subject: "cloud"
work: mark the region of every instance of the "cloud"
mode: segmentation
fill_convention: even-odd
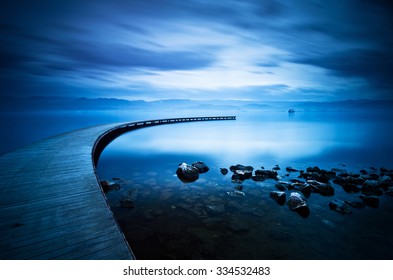
[[[96,67],[133,68],[138,67],[159,70],[186,70],[203,68],[207,67],[214,62],[213,58],[208,56],[207,52],[200,53],[183,51],[166,51],[156,52],[125,45],[104,43],[92,44],[84,42],[78,42],[66,47],[62,50],[64,58],[71,60],[82,66],[89,67]]]
[[[295,60],[296,63],[308,64],[331,70],[333,75],[351,78],[354,77],[363,78],[373,85],[379,87],[386,87],[393,88],[393,82],[391,78],[393,71],[393,57],[391,53],[378,50],[360,49],[353,49],[340,52],[331,53],[323,56],[304,58]]]
[[[356,0],[340,1],[229,0],[221,1],[193,0],[187,1],[167,0],[135,1],[125,0],[103,1],[68,1],[55,4],[51,1],[43,0],[39,4],[21,0],[16,0],[5,3],[0,22],[1,35],[0,40],[0,80],[24,84],[25,94],[31,94],[28,89],[30,84],[35,85],[31,89],[50,87],[46,92],[73,92],[69,88],[78,88],[78,94],[113,94],[135,98],[153,99],[165,92],[167,98],[187,98],[191,96],[205,99],[218,97],[225,98],[227,91],[234,97],[248,95],[250,99],[279,98],[309,98],[315,100],[319,98],[344,99],[355,91],[363,96],[370,96],[369,92],[374,92],[376,98],[391,98],[389,91],[391,87],[393,36],[390,26],[393,26],[392,5],[387,1]],[[4,93],[17,86],[6,85]]]

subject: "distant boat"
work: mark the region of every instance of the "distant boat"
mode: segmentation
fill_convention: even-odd
[[[292,108],[291,107],[288,111],[288,113],[294,113],[296,111]]]

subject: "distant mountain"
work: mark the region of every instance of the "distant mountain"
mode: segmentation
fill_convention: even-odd
[[[351,100],[331,102],[299,102],[277,101],[272,102],[236,100],[202,100],[172,99],[152,101],[136,100],[128,100],[112,98],[106,98],[44,97],[36,96],[23,98],[11,97],[0,97],[0,111],[20,111],[53,110],[140,110],[151,111],[164,110],[168,111],[185,110],[198,111],[211,110],[232,112],[241,111],[286,111],[290,108],[294,108],[297,111],[346,111],[379,110],[393,110],[393,100],[384,101],[366,100]]]

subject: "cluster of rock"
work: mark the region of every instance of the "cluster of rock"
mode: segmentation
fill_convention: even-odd
[[[199,174],[208,172],[209,171],[209,167],[204,163],[200,161],[196,161],[198,162],[195,162],[190,165],[186,163],[180,163],[176,171],[177,177],[184,183],[188,183],[193,182],[199,179]]]
[[[385,194],[393,196],[393,170],[389,170],[385,168],[381,168],[379,174],[377,169],[371,167],[372,173],[362,169],[359,173],[349,173],[345,170],[339,169],[325,170],[318,167],[309,167],[305,170],[300,170],[290,167],[285,168],[287,172],[299,172],[298,179],[292,179],[288,181],[281,181],[277,171],[282,169],[277,165],[270,170],[261,169],[254,171],[254,167],[238,164],[229,167],[233,174],[231,178],[233,183],[240,184],[244,181],[250,179],[257,181],[263,181],[268,179],[272,179],[278,181],[275,185],[278,191],[272,191],[269,196],[276,201],[279,205],[287,204],[290,209],[297,212],[303,217],[307,217],[310,213],[306,199],[310,197],[313,192],[321,195],[330,197],[335,195],[335,185],[342,187],[345,192],[353,194],[360,193],[359,197],[360,201],[346,201],[338,199],[333,199],[329,204],[329,208],[342,214],[352,214],[351,208],[356,208],[361,209],[367,206],[374,208],[379,207],[379,196]],[[229,172],[226,168],[219,169],[224,176]],[[287,202],[286,200],[286,191],[291,191]],[[235,187],[239,190],[243,189],[242,184]],[[228,194],[232,195],[236,192],[227,192]],[[243,196],[245,192],[240,192]]]

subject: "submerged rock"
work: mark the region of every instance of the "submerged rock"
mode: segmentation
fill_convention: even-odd
[[[359,201],[345,201],[345,203],[349,205],[353,208],[361,209],[365,208],[365,204],[363,202]]]
[[[350,208],[347,203],[346,204],[343,200],[337,199],[335,199],[330,202],[329,203],[329,207],[330,209],[338,212],[344,215],[345,214],[349,215],[352,214],[352,210]]]
[[[286,171],[289,172],[297,172],[300,171],[296,169],[291,167],[286,167]]]
[[[220,171],[222,175],[224,175],[228,174],[228,169],[226,168],[220,168]]]
[[[120,206],[123,208],[130,208],[128,209],[134,208],[135,205],[134,202],[136,199],[137,194],[137,190],[136,189],[132,189],[128,191],[128,196],[120,200]]]
[[[246,231],[250,230],[248,224],[244,221],[240,219],[236,218],[229,221],[228,228],[232,231],[236,233]]]
[[[120,190],[120,184],[114,182],[106,181],[100,181],[100,184],[105,194],[106,193],[110,191],[113,191]]]
[[[180,180],[184,183],[189,183],[198,180],[199,176],[199,172],[197,168],[191,165],[184,163],[180,164],[176,172],[177,175]]]
[[[370,207],[374,208],[378,208],[379,204],[379,200],[378,196],[370,195],[369,196],[365,195],[360,195],[360,198],[363,200],[364,204]]]
[[[197,168],[199,173],[205,173],[209,171],[209,167],[203,162],[202,161],[198,161],[193,163],[192,162],[192,166],[196,168]]]
[[[271,191],[270,193],[270,197],[276,201],[279,205],[284,205],[286,201],[286,194],[285,192],[277,191]]]

